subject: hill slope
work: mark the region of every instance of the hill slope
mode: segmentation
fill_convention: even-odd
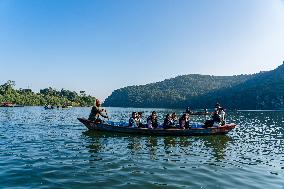
[[[180,76],[170,79],[165,80],[160,82],[137,86],[130,86],[116,90],[106,99],[104,104],[105,106],[134,107],[149,107],[172,108],[183,108],[189,106],[192,108],[212,107],[217,101],[226,106],[226,108],[237,109],[284,109],[284,64],[274,70],[253,75],[221,76],[197,75],[198,74]]]
[[[188,106],[184,103],[193,98],[201,96],[209,92],[222,89],[227,88],[243,83],[249,79],[254,77],[254,75],[223,76],[217,76],[203,75],[194,74],[190,75],[186,75],[180,76],[170,79],[165,80],[160,82],[137,86],[131,86],[119,89],[114,91],[104,102],[104,106],[127,107],[146,107],[175,108],[180,107],[185,108],[183,107]]]
[[[209,103],[219,101],[224,104],[228,107],[236,109],[284,109],[284,64],[283,64],[277,68],[277,69],[259,74],[243,83],[239,84],[235,86],[222,89],[215,91],[210,92],[193,99],[187,99],[184,103],[194,107],[198,106],[199,107],[205,106]]]

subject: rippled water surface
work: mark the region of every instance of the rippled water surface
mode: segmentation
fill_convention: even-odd
[[[87,117],[91,108],[75,108],[64,110],[45,110],[41,107],[24,107],[22,108],[0,108],[0,188],[138,188],[254,188],[284,188],[284,112],[228,112],[227,121],[237,123],[238,127],[226,136],[180,137],[161,137],[141,136],[88,132],[85,127],[76,120],[77,117]],[[126,120],[133,109],[107,108],[114,121]],[[192,121],[197,122],[205,120],[204,116],[192,117]],[[156,110],[161,116],[174,110]],[[145,115],[149,114],[150,109],[139,109],[136,111],[143,111]]]

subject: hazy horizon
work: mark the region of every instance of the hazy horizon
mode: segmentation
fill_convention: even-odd
[[[115,89],[131,85],[141,85],[175,77],[179,75],[196,74],[221,76],[226,75],[252,74],[275,69],[282,64],[284,45],[284,4],[282,0],[246,0],[234,1],[218,0],[214,1],[206,0],[197,1],[177,0],[159,0],[153,1],[147,0],[139,1],[123,0],[119,1],[65,0],[56,1],[36,0],[25,1],[15,0],[1,0],[0,5],[0,66],[2,70],[0,77],[1,83],[11,80],[16,81],[16,88],[30,88],[35,91],[46,87],[61,88],[78,91],[83,90],[88,94],[104,99]]]

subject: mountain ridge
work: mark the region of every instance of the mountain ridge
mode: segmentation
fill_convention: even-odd
[[[121,88],[113,91],[111,95],[104,101],[104,106],[127,107],[177,108],[184,108],[188,106],[192,108],[197,108],[212,107],[217,101],[226,105],[227,108],[236,109],[283,109],[284,95],[282,91],[284,91],[284,63],[275,69],[270,71],[261,72],[254,74],[245,74],[230,76],[220,76],[193,74],[183,75],[157,82],[144,85],[135,85]]]

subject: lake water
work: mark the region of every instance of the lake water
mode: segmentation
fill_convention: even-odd
[[[237,128],[225,136],[183,137],[158,137],[88,132],[86,128],[77,121],[76,117],[87,117],[91,108],[75,108],[64,110],[45,110],[41,107],[24,107],[22,108],[0,108],[0,188],[113,188],[148,188],[270,188],[284,188],[284,112],[228,112],[227,120],[238,124]],[[127,120],[133,109],[129,108],[107,108],[114,121]],[[182,111],[158,109],[157,112],[161,115],[174,111],[179,113]],[[204,116],[192,117],[193,122],[204,121]],[[143,111],[145,115],[150,113],[151,109],[135,109],[139,111]]]

